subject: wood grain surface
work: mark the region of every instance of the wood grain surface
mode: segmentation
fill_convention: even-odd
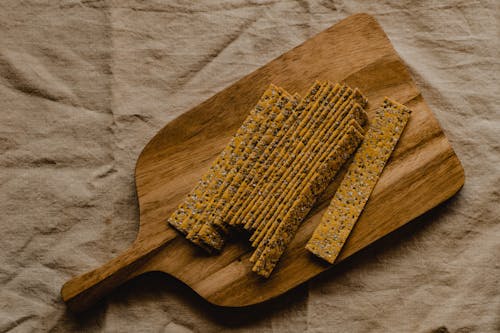
[[[99,268],[68,281],[61,290],[63,300],[74,310],[83,310],[117,286],[134,277],[149,271],[163,271],[181,280],[202,297],[216,305],[236,307],[251,305],[273,298],[304,282],[331,267],[311,255],[304,248],[342,177],[332,183],[304,222],[270,278],[263,279],[251,271],[252,264],[248,260],[252,250],[248,243],[240,239],[230,240],[220,255],[207,255],[166,224],[166,219],[207,169],[211,162],[227,143],[268,85],[274,83],[285,88],[288,92],[304,94],[314,80],[329,80],[360,88],[369,100],[368,110],[369,118],[386,95],[413,109],[412,116],[367,205],[337,260],[341,261],[439,204],[457,192],[464,183],[464,172],[460,163],[438,123],[384,32],[374,18],[365,14],[356,14],[342,21],[267,64],[166,125],[145,147],[138,159],[135,174],[140,211],[140,229],[136,240],[127,251]]]

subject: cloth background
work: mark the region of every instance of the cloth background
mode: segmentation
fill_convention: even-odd
[[[0,332],[63,331],[142,332],[442,332],[500,332],[500,140],[499,1],[492,1],[347,1],[192,1],[2,0],[0,10]],[[99,266],[130,246],[138,229],[138,212],[133,182],[133,167],[141,149],[157,131],[169,121],[274,58],[349,15],[358,12],[372,13],[379,21],[406,63],[465,167],[466,185],[455,197],[331,271],[263,306],[242,311],[213,308],[173,279],[160,274],[150,274],[131,281],[82,316],[68,314],[58,294],[62,284],[72,276]]]

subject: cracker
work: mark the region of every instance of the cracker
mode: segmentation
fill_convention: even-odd
[[[278,227],[272,238],[267,242],[261,244],[256,250],[260,255],[254,265],[252,270],[261,276],[268,277],[276,265],[287,246],[294,236],[300,224],[312,207],[318,195],[323,192],[342,165],[346,162],[362,140],[364,136],[353,127],[351,127],[327,159],[304,187],[302,191],[285,217]]]
[[[192,225],[191,229],[186,237],[194,242],[198,239],[198,233],[202,226],[206,224],[217,200],[221,195],[241,167],[248,159],[255,146],[260,140],[266,131],[268,126],[273,121],[268,121],[269,117],[274,120],[280,110],[290,99],[286,96],[282,94],[275,105],[270,105],[267,111],[259,114],[254,117],[254,126],[252,132],[243,140],[236,142],[234,151],[224,162],[220,168],[221,172],[215,176],[215,180],[208,187],[201,199],[197,201],[196,206],[198,212],[187,217],[186,221]]]
[[[257,199],[256,193],[257,189],[261,188],[265,183],[264,179],[269,176],[274,161],[279,158],[280,154],[283,150],[283,147],[289,145],[291,135],[295,132],[297,128],[302,122],[304,118],[308,116],[310,108],[312,107],[321,95],[327,83],[319,85],[319,88],[317,83],[311,88],[315,93],[304,99],[297,108],[297,113],[298,117],[294,119],[295,121],[285,133],[283,133],[278,143],[277,141],[275,146],[271,146],[272,150],[268,156],[267,149],[263,156],[264,159],[258,167],[254,169],[253,180],[248,187],[248,190],[244,196],[240,196],[240,200],[232,210],[232,214],[228,218],[229,224],[234,225],[239,224],[240,218],[249,208],[252,201]]]
[[[326,120],[336,116],[336,112],[332,116],[330,105],[334,105],[345,96],[351,92],[349,88],[344,90],[340,85],[336,85],[327,98],[323,100],[317,111],[315,116],[299,136],[301,138],[293,149],[292,155],[298,156],[294,160],[285,165],[281,177],[276,181],[276,185],[263,195],[269,196],[266,203],[255,207],[250,211],[248,220],[245,226],[247,229],[254,230],[251,241],[262,228],[262,219],[268,211],[276,202],[276,201],[285,190],[290,181],[289,176],[301,168],[302,164],[308,162],[302,158],[310,150],[313,139],[327,122]]]
[[[271,198],[269,194],[279,187],[282,176],[287,172],[288,168],[292,167],[293,163],[300,155],[313,133],[307,130],[311,122],[314,122],[317,117],[321,115],[320,111],[322,103],[330,96],[330,91],[339,89],[338,85],[334,86],[329,83],[318,100],[314,104],[306,116],[299,125],[296,130],[287,137],[286,144],[279,150],[277,163],[270,167],[250,196],[247,206],[240,218],[243,223],[244,220],[244,228],[248,230],[254,227],[254,219],[260,212],[260,207],[264,207]]]
[[[282,206],[286,203],[281,200],[283,195],[285,194],[290,185],[290,183],[299,170],[311,163],[311,152],[316,141],[316,136],[320,130],[318,130],[311,138],[308,143],[307,147],[303,150],[301,154],[289,169],[285,173],[280,182],[280,186],[271,193],[271,197],[267,205],[260,210],[260,213],[255,220],[253,227],[254,231],[250,239],[252,241],[260,238],[260,234],[262,231],[267,229],[268,224],[274,222],[269,215],[274,213],[277,210],[281,210]],[[339,116],[340,109],[337,107],[333,113],[327,121],[323,122],[322,126],[331,122]],[[327,105],[335,105],[338,99],[343,100],[342,96],[337,95],[331,102],[325,101]],[[324,108],[323,112],[328,114],[330,110],[329,108]]]
[[[340,111],[340,114],[330,120],[326,127],[322,129],[318,136],[314,138],[311,149],[306,150],[302,156],[302,160],[301,166],[289,173],[285,181],[286,188],[276,200],[273,206],[266,207],[261,215],[262,220],[267,221],[264,231],[269,223],[282,217],[278,213],[286,210],[287,204],[292,202],[290,196],[293,196],[294,191],[298,191],[301,187],[301,181],[318,167],[318,161],[325,152],[334,148],[337,140],[341,137],[349,125],[354,126],[361,132],[364,132],[360,124],[364,124],[366,119],[366,115],[362,109],[357,103],[353,105],[352,101],[345,109]],[[254,234],[251,240],[257,240],[262,236]]]
[[[208,183],[203,192],[199,193],[198,199],[195,203],[190,215],[186,215],[182,224],[191,226],[187,238],[193,240],[203,221],[201,217],[211,199],[217,195],[218,191],[222,185],[230,170],[238,165],[238,164],[247,157],[245,150],[251,143],[252,141],[261,136],[260,129],[260,119],[269,115],[272,109],[273,103],[268,103],[264,110],[253,117],[252,121],[246,125],[247,133],[243,136],[237,138],[226,147],[232,151],[228,154],[221,153],[223,156],[220,163],[217,168],[213,170],[211,179]],[[279,103],[286,97],[281,94],[276,102]]]
[[[354,97],[353,97],[356,102],[365,110],[368,104],[368,100],[361,92],[358,88],[355,88]]]
[[[318,172],[326,162],[332,158],[332,151],[334,153],[338,152],[338,145],[343,144],[340,142],[345,142],[345,137],[352,134],[354,129],[361,134],[365,131],[364,130],[358,131],[359,125],[355,119],[351,119],[345,127],[341,128],[334,134],[335,138],[329,144],[334,148],[317,155],[318,159],[312,168],[305,170],[301,185],[291,190],[287,198],[289,202],[282,206],[278,212],[272,217],[272,223],[268,223],[265,229],[263,229],[259,235],[259,237],[254,239],[252,246],[258,248],[258,250],[254,252],[250,259],[253,263],[260,255],[263,249],[263,245],[267,244],[274,235],[278,227],[285,219],[288,212],[292,209],[293,205],[299,204],[296,200],[300,195],[304,188]]]
[[[258,161],[266,149],[277,136],[277,134],[287,122],[288,118],[292,115],[300,99],[300,95],[295,94],[289,102],[281,108],[277,106],[275,111],[277,114],[273,121],[270,121],[268,126],[264,134],[258,143],[253,148],[249,157],[235,175],[234,174],[233,182],[228,186],[219,199],[213,212],[213,217],[218,219],[213,223],[222,228],[223,226],[221,217],[224,216],[223,214],[226,207],[230,205],[230,201],[234,196],[241,185],[246,175],[250,172],[252,168],[255,168]]]
[[[219,250],[224,243],[224,238],[218,233],[227,234],[227,227],[223,222],[221,213],[225,207],[229,204],[229,200],[234,194],[240,185],[243,177],[254,165],[259,156],[263,153],[264,149],[267,147],[277,131],[281,128],[297,105],[300,96],[296,94],[290,101],[284,105],[279,103],[275,105],[267,123],[268,125],[260,139],[255,145],[251,145],[251,151],[249,157],[241,163],[241,165],[231,170],[221,186],[220,194],[212,199],[204,213],[199,219],[206,221],[197,232],[196,237],[202,242],[206,243]]]
[[[353,102],[354,97],[357,93],[357,90],[346,99],[341,99],[337,105],[333,104],[334,112],[330,118],[318,129],[316,134],[311,140],[309,149],[305,149],[299,162],[294,163],[294,168],[289,170],[283,183],[281,191],[276,191],[267,206],[261,209],[261,214],[256,218],[257,227],[250,240],[253,241],[253,246],[257,246],[271,225],[277,224],[288,207],[293,202],[292,198],[294,191],[298,191],[301,186],[297,179],[304,179],[304,177],[315,170],[314,164],[326,149],[332,149],[334,146],[329,147],[349,121],[352,117],[358,121],[351,125],[356,126],[361,133],[363,131],[358,122],[363,126],[366,121],[366,115],[359,104]],[[296,176],[302,174],[302,178]]]
[[[189,232],[191,226],[184,223],[185,217],[190,215],[195,207],[195,204],[207,188],[224,161],[225,157],[229,155],[234,151],[235,141],[237,141],[249,134],[249,129],[254,121],[255,116],[269,108],[269,104],[274,103],[282,93],[279,88],[271,84],[259,100],[256,106],[251,110],[250,114],[245,120],[243,124],[238,130],[232,138],[230,142],[212,164],[209,170],[205,173],[197,184],[186,197],[185,199],[170,216],[168,220],[168,223],[181,232],[185,234]]]
[[[306,246],[307,250],[330,263],[333,264],[365,206],[382,172],[385,165],[396,145],[409,119],[411,111],[407,108],[386,98],[382,107],[377,113],[373,124],[370,128],[364,141],[356,153],[350,166],[321,221]]]
[[[276,149],[280,144],[287,132],[293,130],[296,126],[304,111],[306,106],[311,99],[315,99],[319,93],[321,86],[320,82],[316,82],[299,104],[293,111],[291,116],[287,120],[283,126],[278,132],[276,136],[258,159],[254,167],[245,175],[242,183],[235,195],[231,198],[230,202],[222,212],[223,219],[227,224],[234,225],[234,219],[235,213],[240,212],[246,199],[269,165],[272,161],[271,157]]]
[[[304,184],[316,170],[320,167],[322,162],[350,127],[354,127],[361,133],[365,133],[360,124],[364,124],[366,119],[366,115],[359,104],[352,104],[352,101],[347,108],[347,115],[344,115],[333,121],[329,127],[325,128],[320,137],[316,139],[317,142],[313,150],[308,152],[309,156],[303,156],[311,161],[309,165],[305,165],[295,174],[291,175],[287,189],[283,195],[277,200],[277,204],[267,210],[267,215],[264,217],[267,222],[259,234],[255,237],[251,238],[253,246],[257,246],[263,238],[272,236],[273,232],[284,216],[293,202],[293,198],[297,196]],[[281,203],[279,207],[276,205]]]
[[[244,226],[247,230],[250,224],[251,226],[252,219],[260,205],[264,204],[269,200],[268,193],[279,184],[280,177],[304,146],[302,139],[297,143],[297,138],[307,139],[303,136],[308,135],[305,129],[313,117],[322,101],[328,96],[329,92],[333,87],[328,83],[322,92],[319,98],[314,103],[307,113],[306,116],[298,126],[296,130],[287,137],[284,145],[278,149],[277,156],[277,162],[270,166],[257,186],[250,195],[249,202],[240,218],[245,222]]]

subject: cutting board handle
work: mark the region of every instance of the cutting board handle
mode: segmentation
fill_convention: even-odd
[[[145,265],[169,239],[164,238],[157,243],[146,243],[137,241],[127,250],[117,257],[98,268],[81,275],[73,278],[64,284],[61,290],[61,297],[71,311],[78,312],[83,311],[114,289],[129,280],[139,275],[148,271],[145,267]]]

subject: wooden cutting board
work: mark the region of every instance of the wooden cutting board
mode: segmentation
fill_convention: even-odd
[[[223,148],[271,82],[283,87],[289,92],[304,94],[314,80],[327,80],[346,83],[352,87],[359,87],[369,100],[368,114],[372,115],[385,96],[405,104],[414,111],[402,137],[372,194],[370,199],[337,261],[341,261],[439,204],[457,192],[464,183],[464,171],[440,126],[425,102],[403,63],[380,26],[372,16],[359,14],[345,19],[267,64],[166,125],[147,145],[138,158],[135,175],[140,211],[140,229],[136,240],[127,251],[99,268],[70,280],[61,289],[62,298],[72,310],[82,310],[123,282],[148,271],[162,271],[180,279],[202,297],[216,305],[236,307],[251,305],[273,298],[304,282],[331,267],[309,254],[304,247],[334,193],[340,177],[329,188],[309,215],[270,278],[266,280],[251,272],[250,246],[242,240],[229,242],[220,255],[210,256],[192,245],[166,223],[166,219],[207,169],[210,163]]]

